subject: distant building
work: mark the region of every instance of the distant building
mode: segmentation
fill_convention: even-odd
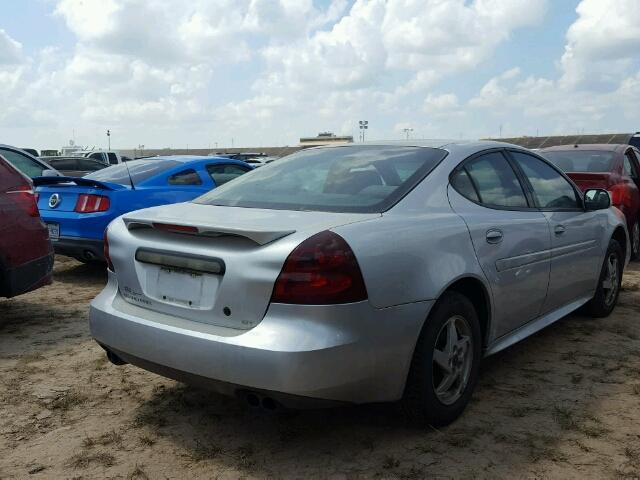
[[[300,146],[306,147],[323,145],[342,144],[353,143],[353,136],[337,136],[330,132],[321,132],[315,137],[306,137],[300,138]]]

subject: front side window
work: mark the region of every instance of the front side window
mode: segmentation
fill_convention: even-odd
[[[635,166],[635,156],[631,150],[628,150],[625,154],[623,162],[624,173],[632,178],[636,178],[637,174]]]
[[[27,156],[8,149],[0,149],[0,154],[7,160],[17,169],[30,178],[41,176],[43,171],[47,168]]]
[[[224,184],[242,175],[250,170],[236,165],[212,164],[205,167],[216,185],[219,186]]]
[[[539,207],[546,209],[576,209],[580,207],[574,188],[561,174],[541,160],[533,156],[517,152],[511,152],[511,154],[522,170],[532,187]]]
[[[168,181],[169,185],[201,185],[202,181],[200,177],[195,170],[189,169],[177,173],[173,175],[169,176]]]
[[[528,207],[527,200],[521,185],[515,173],[501,152],[493,152],[468,161],[462,167],[455,171],[451,184],[460,194],[473,201],[491,207],[522,208]]]
[[[375,213],[388,210],[425,177],[447,154],[445,150],[422,147],[371,146],[342,146],[312,149],[299,152],[259,168],[237,178],[195,200],[196,203],[251,208],[280,209],[284,210]]]

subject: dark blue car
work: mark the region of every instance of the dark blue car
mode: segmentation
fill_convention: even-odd
[[[251,170],[251,166],[241,161],[218,157],[176,156],[166,156],[131,161],[103,169],[81,178],[69,177],[38,177],[34,179],[41,217],[47,225],[56,253],[70,256],[84,262],[104,260],[103,247],[103,236],[106,226],[116,217],[131,211],[154,206],[188,201]]]

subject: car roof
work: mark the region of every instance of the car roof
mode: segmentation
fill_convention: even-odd
[[[577,145],[563,145],[550,147],[541,149],[541,152],[558,151],[563,151],[584,150],[595,151],[593,150],[603,151],[620,152],[631,146],[627,144],[579,144]]]
[[[470,155],[476,152],[493,148],[511,148],[519,150],[528,151],[526,148],[504,142],[488,140],[468,140],[436,139],[422,139],[418,140],[391,140],[371,141],[355,143],[332,145],[313,147],[307,150],[315,149],[367,146],[394,147],[424,147],[441,149],[453,154],[466,155]]]

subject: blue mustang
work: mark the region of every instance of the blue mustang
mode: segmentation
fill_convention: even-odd
[[[106,226],[116,217],[131,211],[158,205],[189,201],[226,182],[251,170],[251,166],[241,161],[221,157],[168,156],[130,161],[94,172],[84,177],[38,177],[34,179],[41,217],[47,225],[56,253],[70,256],[84,262],[103,261],[103,236]]]

